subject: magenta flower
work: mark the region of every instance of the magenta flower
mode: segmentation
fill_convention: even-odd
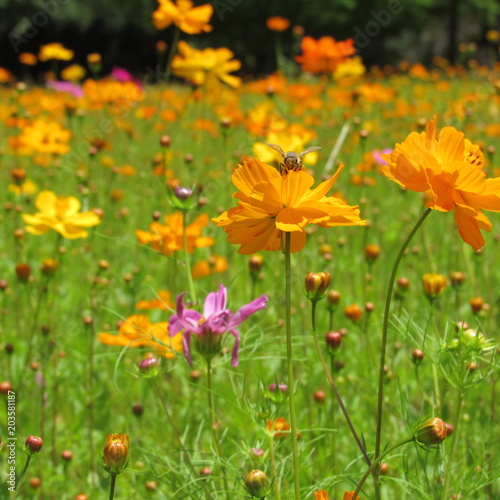
[[[230,310],[226,309],[227,293],[226,287],[221,284],[218,291],[209,293],[204,301],[203,315],[196,310],[184,308],[183,297],[185,292],[177,297],[177,313],[172,316],[169,321],[169,331],[171,337],[182,331],[183,335],[183,350],[188,363],[192,366],[191,349],[191,334],[195,335],[198,342],[198,348],[201,353],[209,357],[213,356],[219,352],[222,335],[230,332],[235,338],[232,354],[232,366],[238,366],[238,352],[240,340],[239,334],[236,329],[240,324],[257,311],[266,307],[268,298],[265,294],[243,306],[235,314]]]

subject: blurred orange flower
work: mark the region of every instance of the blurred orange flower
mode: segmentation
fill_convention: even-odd
[[[461,238],[476,251],[486,243],[479,229],[491,232],[492,224],[481,210],[500,212],[500,178],[487,179],[484,170],[484,158],[479,146],[473,144],[460,132],[453,127],[444,127],[438,135],[436,131],[436,117],[427,123],[426,132],[419,133],[413,132],[401,144],[397,143],[392,154],[380,155],[389,164],[381,167],[382,172],[390,179],[402,186],[413,191],[426,193],[428,199],[426,207],[443,212],[454,211],[454,216]]]
[[[277,439],[284,437],[290,434],[291,427],[289,422],[283,418],[279,417],[274,420],[269,420],[267,423],[267,428],[269,432],[273,432],[273,437]]]
[[[314,492],[314,499],[317,500],[330,500],[328,494],[329,493],[325,490],[321,489]]]
[[[101,343],[112,346],[145,347],[156,350],[161,355],[166,358],[171,358],[175,357],[174,352],[182,351],[182,332],[171,338],[168,331],[168,322],[150,323],[149,318],[144,315],[132,315],[126,319],[119,329],[117,335],[105,333],[100,333],[98,339]]]
[[[134,308],[141,310],[158,309],[162,310],[166,310],[175,308],[174,302],[171,302],[171,293],[168,291],[159,290],[157,293],[158,298],[149,301],[143,300],[139,301]]]
[[[211,220],[226,231],[230,243],[241,244],[238,253],[249,255],[262,250],[270,251],[284,249],[283,232],[291,232],[291,253],[299,252],[306,244],[305,225],[316,224],[324,228],[342,225],[364,225],[365,221],[360,220],[358,207],[349,206],[337,198],[325,196],[333,186],[343,168],[342,164],[335,174],[328,180],[311,190],[314,179],[307,171],[291,171],[283,177],[276,169],[256,159],[252,159],[239,166],[232,175],[232,181],[239,191],[232,196],[239,200],[238,206]]]
[[[151,245],[152,248],[168,256],[172,255],[173,252],[184,250],[183,235],[183,214],[178,212],[165,216],[165,226],[159,222],[152,222],[149,227],[150,232],[139,230],[136,231],[136,236],[141,244]],[[186,227],[188,252],[193,253],[195,248],[201,248],[213,245],[214,238],[201,236],[202,229],[208,225],[209,220],[207,214],[200,214],[191,224]]]
[[[57,60],[69,61],[73,58],[74,52],[70,50],[65,48],[62,44],[58,43],[52,43],[41,46],[38,57],[40,61]]]
[[[179,54],[175,56],[172,62],[172,69],[174,74],[187,80],[197,85],[208,85],[216,83],[219,80],[234,88],[238,88],[241,84],[241,78],[228,74],[241,68],[240,60],[232,59],[234,54],[228,49],[223,47],[217,49],[209,48],[202,50],[198,50],[191,47],[184,41],[180,41],[178,45]]]
[[[182,31],[188,34],[197,34],[211,31],[212,27],[209,23],[211,17],[213,13],[213,5],[207,4],[197,7],[193,7],[193,3],[189,0],[177,0],[175,4],[170,0],[158,0],[160,7],[152,14],[154,27],[159,30],[165,29],[173,23]]]
[[[349,492],[345,491],[344,495],[343,500],[353,500],[354,494],[356,492]],[[362,497],[358,496],[357,495],[356,500],[358,500]]]
[[[21,53],[19,56],[19,61],[23,64],[27,65],[32,66],[36,65],[38,61],[37,57],[34,54],[30,53]]]
[[[208,276],[215,273],[220,273],[225,271],[228,269],[229,265],[226,258],[221,256],[216,255],[212,255],[207,261],[200,261],[195,264],[192,269],[192,277],[195,279],[202,277]]]
[[[283,31],[287,29],[290,25],[290,20],[287,19],[279,16],[275,16],[275,17],[268,18],[266,21],[266,25],[270,30],[277,31]]]
[[[339,64],[346,61],[349,57],[355,54],[355,49],[353,40],[349,39],[337,42],[331,37],[323,37],[317,40],[310,37],[304,37],[301,42],[302,55],[296,56],[295,60],[302,65],[302,70],[315,74],[324,73],[333,73]]]
[[[77,198],[71,197],[59,197],[54,193],[50,191],[43,191],[38,194],[35,203],[35,207],[40,211],[34,215],[23,214],[23,220],[27,224],[26,231],[32,234],[39,235],[46,233],[51,229],[56,231],[65,238],[72,239],[83,238],[88,235],[84,228],[92,227],[100,224],[101,220],[96,214],[90,211],[84,212],[79,212],[81,208],[81,203]]]
[[[70,149],[69,142],[71,138],[71,132],[61,126],[58,122],[39,119],[28,125],[24,126],[20,135],[16,138],[18,146],[24,148],[26,153],[34,152],[41,153],[63,155],[69,152]]]

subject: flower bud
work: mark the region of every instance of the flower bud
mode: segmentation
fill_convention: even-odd
[[[424,352],[417,348],[415,348],[412,352],[412,360],[415,365],[419,365],[423,360],[425,356]]]
[[[427,446],[439,444],[453,432],[453,427],[437,417],[433,417],[428,419],[416,428],[414,434],[415,440]]]
[[[325,392],[321,390],[320,390],[313,392],[313,397],[315,402],[321,404],[322,404],[325,402],[326,396]]]
[[[291,428],[290,423],[283,418],[279,417],[274,420],[269,420],[267,423],[267,428],[269,432],[273,433],[273,438],[278,439],[284,437],[288,435]]]
[[[22,282],[26,282],[29,280],[31,273],[31,267],[29,264],[25,263],[21,263],[15,266],[15,272],[18,279]]]
[[[264,258],[263,256],[259,254],[255,254],[250,257],[248,263],[250,272],[253,274],[260,272],[263,266],[264,262]]]
[[[362,316],[362,309],[356,304],[351,304],[344,309],[344,313],[346,317],[352,321],[356,321],[355,322],[360,320]]]
[[[138,366],[139,370],[143,376],[148,377],[154,377],[158,375],[159,371],[159,360],[155,357],[151,356],[146,358],[139,362]]]
[[[422,281],[424,292],[429,299],[434,299],[443,292],[446,287],[447,283],[447,279],[444,275],[438,274],[430,273],[423,276]]]
[[[249,494],[253,498],[263,499],[269,494],[268,487],[268,480],[267,475],[263,472],[259,470],[252,470],[246,475],[244,480],[245,488]]]
[[[128,463],[129,447],[129,435],[117,433],[106,436],[106,443],[104,447],[102,459],[103,464],[103,468],[111,474],[114,475],[120,474],[126,467]]]
[[[475,314],[479,313],[483,308],[484,304],[484,300],[480,297],[474,297],[469,300],[469,303],[472,313]]]
[[[193,192],[191,188],[178,186],[174,190],[174,194],[178,200],[183,201],[185,201],[189,199]]]
[[[321,299],[324,295],[330,283],[331,279],[331,275],[326,272],[315,273],[309,272],[305,279],[305,283],[306,295],[309,299],[313,301],[317,301]]]
[[[466,278],[466,276],[463,272],[457,271],[450,273],[450,280],[453,287],[457,287],[461,286],[464,282]]]
[[[479,349],[486,347],[487,341],[483,334],[474,329],[470,328],[462,332],[461,339],[464,345],[474,348]]]
[[[340,332],[336,332],[330,331],[332,332],[328,332],[325,336],[325,340],[328,348],[334,351],[338,349],[339,348],[341,344],[342,336]]]
[[[42,438],[37,436],[31,435],[26,440],[24,449],[26,453],[30,456],[31,456],[35,455],[39,453],[43,446],[43,442]]]
[[[336,306],[337,306],[341,298],[341,294],[339,291],[335,290],[330,290],[327,295],[328,309],[330,310],[334,310]]]
[[[373,244],[367,244],[364,249],[365,257],[366,261],[371,263],[373,262],[377,259],[380,254],[381,250],[380,246]]]

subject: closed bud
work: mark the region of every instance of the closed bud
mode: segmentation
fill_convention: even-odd
[[[344,309],[344,313],[347,318],[355,322],[360,320],[362,316],[362,309],[356,304],[351,304]]]
[[[316,403],[322,404],[325,402],[326,396],[325,392],[321,390],[320,390],[313,392],[313,397]]]
[[[464,282],[466,278],[466,276],[463,272],[457,271],[450,273],[450,280],[453,287],[457,287],[461,286]]]
[[[364,251],[365,255],[365,259],[369,262],[373,262],[377,259],[380,254],[381,250],[380,246],[373,244],[368,244],[367,246],[366,244]]]
[[[24,449],[26,453],[30,456],[32,456],[39,453],[41,450],[43,446],[43,441],[41,437],[30,435],[26,440]]]
[[[437,417],[433,417],[428,419],[416,428],[414,434],[415,440],[422,444],[429,446],[439,444],[453,432],[453,427]]]
[[[41,272],[44,274],[48,276],[54,274],[57,269],[59,265],[58,261],[54,259],[50,258],[48,258],[43,260],[41,268]]]
[[[434,299],[443,292],[446,287],[447,283],[447,279],[444,275],[438,274],[430,273],[423,276],[422,281],[424,292],[429,299]]]
[[[15,272],[18,279],[22,282],[26,282],[29,280],[31,273],[31,268],[29,264],[25,263],[20,263],[15,266]]]
[[[102,465],[105,470],[111,474],[114,475],[120,474],[126,467],[128,463],[129,447],[129,435],[117,433],[106,436],[106,443],[104,447],[102,459]]]
[[[425,356],[424,352],[417,348],[415,348],[412,352],[412,360],[415,365],[419,365],[423,360]]]
[[[334,351],[338,349],[340,347],[342,339],[342,336],[340,332],[336,332],[333,331],[329,332],[325,335],[325,340],[328,348]]]
[[[255,254],[250,257],[248,263],[249,269],[252,274],[260,272],[263,266],[264,262],[264,258],[263,256],[259,254]]]
[[[180,201],[187,201],[191,196],[193,192],[191,188],[178,186],[174,190],[174,194],[176,198]]]
[[[267,475],[263,471],[257,470],[252,470],[246,475],[244,480],[245,488],[248,493],[252,498],[263,499],[269,494],[268,487],[269,489]]]
[[[324,295],[330,283],[331,279],[331,275],[326,272],[315,273],[309,272],[305,279],[305,283],[306,295],[309,299],[313,301],[317,301],[321,299]]]
[[[160,137],[160,143],[161,147],[166,148],[168,148],[169,147],[171,143],[171,139],[170,136],[164,135]]]
[[[478,313],[483,309],[484,303],[483,299],[480,297],[474,297],[469,300],[469,304],[472,312],[473,314],[477,314]]]
[[[398,278],[397,282],[397,286],[400,291],[406,291],[409,287],[410,283],[409,279],[405,277],[400,277],[402,278]]]
[[[139,362],[138,367],[141,374],[148,378],[157,376],[159,372],[159,360],[155,357],[151,356],[146,358]]]
[[[328,309],[332,310],[337,306],[341,298],[341,294],[339,291],[335,290],[330,290],[327,295]]]

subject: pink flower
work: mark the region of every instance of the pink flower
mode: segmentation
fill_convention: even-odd
[[[191,334],[197,335],[198,347],[200,352],[205,355],[212,356],[218,353],[220,349],[221,336],[226,333],[231,333],[235,338],[232,354],[232,366],[238,366],[238,353],[240,338],[236,327],[257,311],[266,307],[268,298],[265,294],[243,306],[235,314],[230,310],[226,309],[227,293],[226,287],[221,284],[218,291],[209,293],[204,301],[203,315],[196,310],[184,308],[183,300],[184,292],[177,297],[177,313],[170,318],[169,325],[169,330],[171,338],[182,331],[183,335],[183,348],[186,359],[192,366],[191,349]]]
[[[389,148],[386,148],[381,151],[376,149],[372,151],[372,155],[375,161],[380,165],[387,165],[387,163],[381,156],[381,154],[388,154],[392,153],[393,150]]]

